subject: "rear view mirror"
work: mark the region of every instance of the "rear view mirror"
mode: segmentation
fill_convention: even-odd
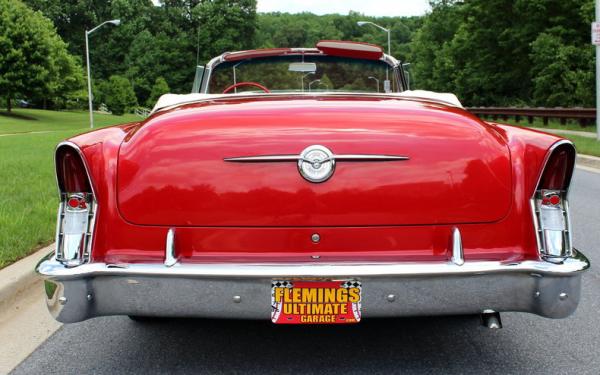
[[[317,63],[296,62],[298,63],[290,63],[289,67],[289,71],[296,72],[311,73],[315,73],[317,69],[316,64]]]

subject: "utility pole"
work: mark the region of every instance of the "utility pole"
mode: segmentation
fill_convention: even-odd
[[[596,46],[596,140],[600,141],[600,46],[597,42],[594,37],[594,31],[597,30],[596,27],[597,23],[600,22],[600,0],[596,0],[596,24],[592,24],[592,41]]]

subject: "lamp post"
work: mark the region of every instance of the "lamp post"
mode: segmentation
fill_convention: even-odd
[[[319,79],[315,79],[317,80],[314,80],[310,82],[309,81],[308,89],[309,87],[309,92],[311,91],[311,87],[313,83],[318,83],[322,81]]]
[[[304,81],[305,77],[310,76],[308,75],[313,75],[316,73],[314,72],[310,72],[306,74],[301,76],[301,80],[302,92],[304,92]]]
[[[106,21],[90,30],[85,30],[85,37],[86,59],[87,74],[88,88],[88,100],[89,108],[90,124],[90,128],[93,128],[93,113],[92,94],[91,77],[90,68],[89,45],[89,35],[104,25],[108,23],[118,26],[122,22],[118,19]]]
[[[596,62],[596,116],[597,140],[600,141],[600,46],[596,45],[595,48],[596,55],[596,59],[595,64]],[[600,23],[600,0],[595,0],[595,21]]]
[[[378,94],[380,92],[379,85],[379,79],[375,78],[377,77],[369,76],[368,79],[371,79],[376,81],[377,90]]]
[[[358,20],[357,25],[361,27],[369,24],[378,28],[387,33],[388,47],[388,55],[391,56],[391,29],[388,29],[369,21],[359,21]],[[388,88],[389,86],[389,73],[387,68],[386,71],[386,80],[388,84]]]

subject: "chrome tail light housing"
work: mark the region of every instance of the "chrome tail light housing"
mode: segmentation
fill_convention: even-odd
[[[568,200],[568,191],[574,167],[576,152],[572,142],[564,140],[557,143],[552,147],[547,157],[534,194],[531,200],[532,210],[536,233],[538,248],[541,258],[551,262],[558,263],[573,255],[571,229]]]
[[[55,156],[57,182],[60,198],[57,221],[56,246],[56,259],[68,267],[74,267],[90,261],[93,231],[97,208],[95,196],[83,155],[77,146],[69,142],[64,142],[58,145]]]

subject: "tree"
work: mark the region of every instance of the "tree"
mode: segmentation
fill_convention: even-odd
[[[134,109],[138,104],[133,88],[129,80],[125,77],[117,75],[113,75],[106,81],[101,82],[98,86],[97,103],[102,102],[106,104],[111,112],[117,115],[121,115]]]
[[[152,88],[150,96],[146,102],[148,107],[153,107],[160,96],[164,94],[169,93],[170,89],[166,81],[163,77],[158,77],[155,82]]]
[[[452,83],[455,70],[446,68],[453,64],[449,60],[449,45],[457,31],[462,18],[461,7],[448,4],[443,0],[436,3],[431,2],[432,12],[426,16],[421,27],[415,32],[410,48],[411,74],[411,83],[418,88],[443,91],[454,91]]]
[[[31,98],[41,98],[46,99],[55,96],[64,96],[80,88],[82,83],[82,72],[80,67],[73,57],[68,54],[66,45],[56,33],[51,21],[44,17],[40,12],[36,12],[26,6],[19,0],[0,0],[0,92],[3,92],[7,102],[7,110],[11,112],[11,100],[20,95]]]
[[[593,13],[593,0],[485,0],[453,1],[437,0],[432,2],[432,12],[427,15],[412,44],[412,59],[415,83],[421,88],[457,93],[466,105],[512,105],[516,104],[559,105],[589,105],[589,95],[593,90],[591,75],[593,64],[592,48],[589,44],[589,22]]]
[[[161,32],[154,36],[148,31],[144,29],[134,40],[129,49],[126,59],[126,75],[132,83],[139,103],[146,103],[151,93],[152,87],[158,77],[162,77],[173,86],[175,92],[190,92],[192,87],[194,70],[194,55],[190,53],[184,53],[180,50],[187,41],[179,40],[186,36],[181,36],[172,38]]]
[[[213,56],[229,51],[252,48],[256,27],[256,0],[202,0],[193,9],[193,15],[197,21],[196,26],[203,45],[203,50]]]

